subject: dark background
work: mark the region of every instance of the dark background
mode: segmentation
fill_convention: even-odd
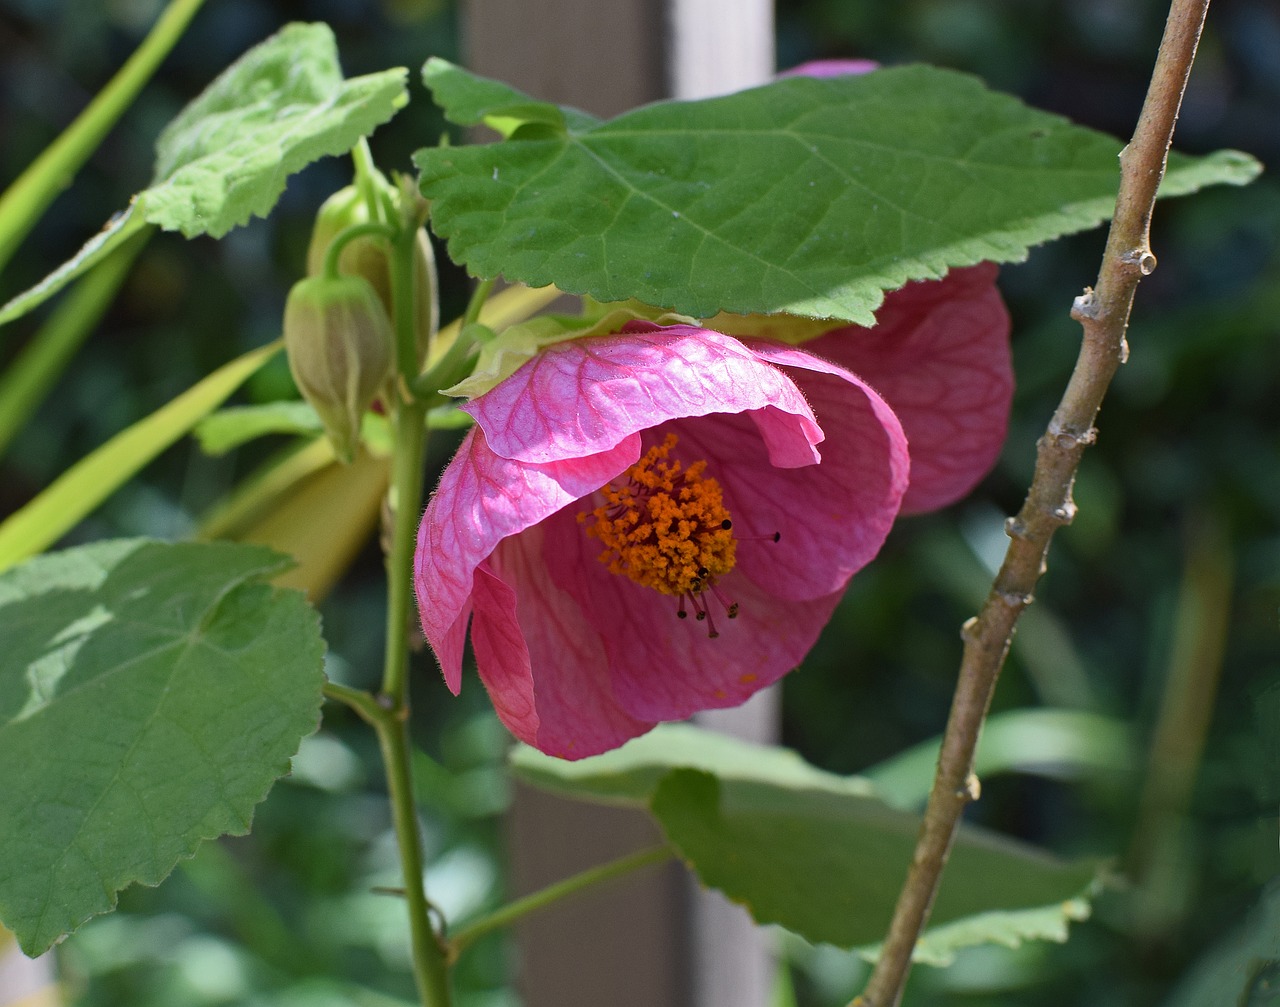
[[[1041,706],[1093,711],[1128,733],[1134,752],[1090,769],[1065,765],[1057,778],[1023,772],[988,778],[974,818],[1065,854],[1126,858],[1169,839],[1175,849],[1154,910],[1123,891],[1105,895],[1068,944],[968,952],[952,970],[919,972],[908,1002],[977,1005],[1160,1005],[1191,964],[1249,909],[1277,868],[1280,557],[1280,183],[1267,174],[1247,189],[1220,188],[1158,207],[1151,240],[1160,268],[1141,284],[1129,337],[1133,355],[1110,392],[1077,484],[1078,520],[1061,533],[996,697],[996,711]],[[367,890],[396,876],[375,754],[362,726],[331,710],[322,736],[258,812],[252,837],[211,844],[159,888],[126,891],[120,912],[90,923],[58,952],[71,1001],[87,1005],[394,1004],[411,1000],[399,904]],[[857,576],[820,645],[784,689],[784,739],[815,763],[840,772],[859,772],[939,732],[959,657],[958,625],[976,610],[1002,548],[1001,519],[1021,505],[1039,436],[1062,390],[1079,342],[1070,302],[1095,276],[1105,234],[1100,230],[1035,249],[1027,263],[1003,269],[1001,283],[1012,313],[1018,390],[1008,444],[998,467],[971,498],[941,514],[901,521],[878,561]],[[312,213],[350,175],[347,163],[331,158],[295,176],[275,213],[216,242],[163,235],[147,246],[110,314],[0,464],[0,516],[22,504],[69,464],[235,355],[277,336],[285,292],[301,270]],[[836,55],[934,63],[972,72],[1034,104],[1123,137],[1132,130],[1167,9],[1157,2],[1014,0],[778,0],[778,66]],[[27,287],[68,256],[151,177],[151,144],[164,123],[235,57],[290,19],[330,22],[348,75],[410,66],[413,102],[371,140],[383,168],[407,170],[410,151],[435,141],[442,127],[415,73],[429,54],[458,59],[456,14],[448,0],[211,1],[155,79],[0,277],[0,301]],[[11,181],[127,58],[159,8],[147,0],[0,0],[0,181]],[[508,791],[499,766],[505,740],[473,678],[457,701],[446,696],[428,653],[416,658],[422,806],[431,809],[432,890],[455,917],[501,902],[500,822]],[[1280,162],[1280,10],[1272,0],[1221,0],[1213,6],[1177,135],[1189,153],[1236,146],[1271,164]],[[183,441],[101,508],[70,541],[134,534],[180,537],[270,446],[211,460]],[[1142,836],[1135,814],[1165,684],[1178,661],[1190,663],[1192,681],[1218,683],[1187,819],[1163,823],[1171,835]],[[353,672],[377,666],[382,628],[380,558],[373,542],[323,609],[334,660]],[[467,953],[457,976],[464,1007],[511,1005],[512,950],[498,937]],[[799,1002],[821,1007],[848,999],[856,969],[848,955],[794,948]],[[291,387],[283,363],[254,379],[246,398],[275,399]],[[0,333],[1,366],[39,321],[24,318]],[[465,278],[449,269],[443,282],[446,318],[465,303]],[[1205,628],[1216,605],[1228,611],[1222,640]],[[443,464],[451,443],[436,439],[432,464]]]

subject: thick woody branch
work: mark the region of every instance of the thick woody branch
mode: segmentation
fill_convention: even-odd
[[[1151,215],[1209,0],[1173,0],[1149,89],[1132,141],[1121,154],[1121,177],[1117,203],[1097,284],[1076,299],[1071,314],[1083,327],[1082,349],[1064,395],[1038,446],[1034,478],[1021,512],[1005,524],[1010,540],[1006,556],[979,615],[965,624],[963,657],[933,785],[914,855],[880,956],[867,987],[850,1007],[898,1007],[916,942],[925,927],[964,808],[980,794],[973,768],[976,746],[1018,618],[1032,600],[1034,587],[1043,573],[1052,535],[1075,516],[1072,487],[1084,449],[1095,440],[1094,421],[1110,382],[1127,355],[1125,334],[1138,281],[1156,267],[1148,242]]]

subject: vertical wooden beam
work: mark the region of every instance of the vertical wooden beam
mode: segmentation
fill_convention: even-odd
[[[469,69],[505,81],[539,99],[553,100],[607,117],[663,97],[701,97],[751,87],[773,74],[773,0],[462,0],[463,51]],[[518,985],[526,1007],[575,1007],[581,1003],[619,1007],[763,1007],[770,1002],[774,965],[766,937],[740,908],[684,879],[678,866],[642,871],[630,884],[576,899],[540,914],[516,929],[520,955]],[[509,828],[513,890],[521,894],[654,841],[655,828],[643,815],[561,800],[521,786],[517,790]],[[777,739],[777,694],[769,691],[738,710],[717,712],[705,721],[721,730],[763,741]]]
[[[667,95],[662,66],[664,42],[663,4],[654,0],[462,0],[463,49],[469,69],[516,86],[536,98],[571,105],[598,116],[609,117]]]

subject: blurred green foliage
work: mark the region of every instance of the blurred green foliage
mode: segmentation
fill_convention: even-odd
[[[1266,175],[1246,190],[1220,189],[1158,207],[1152,237],[1160,268],[1141,284],[1129,338],[1133,354],[1109,396],[1077,484],[1078,519],[1057,537],[1037,600],[1018,637],[995,702],[997,711],[1039,706],[1087,711],[1129,726],[1140,754],[1156,734],[1171,672],[1212,688],[1204,755],[1193,762],[1188,815],[1138,813],[1151,780],[1144,759],[1074,779],[1012,774],[987,779],[974,819],[1065,853],[1160,865],[1147,891],[1112,891],[1066,945],[969,951],[950,969],[915,973],[908,1005],[1161,1005],[1193,962],[1244,918],[1277,867],[1280,743],[1280,180]],[[252,836],[209,844],[160,888],[127,891],[120,912],[93,922],[58,952],[72,1002],[92,1006],[409,1004],[405,930],[396,896],[371,891],[396,876],[390,828],[372,737],[345,709],[327,708],[325,726],[259,811]],[[969,500],[941,514],[902,521],[877,562],[857,577],[818,649],[784,688],[785,740],[825,769],[860,772],[940,732],[960,654],[959,624],[976,610],[1003,549],[1002,520],[1022,503],[1038,438],[1061,393],[1079,342],[1069,303],[1094,278],[1105,235],[1098,231],[1043,247],[1001,277],[1013,317],[1018,394],[1007,447],[997,469]],[[295,177],[275,213],[216,242],[159,236],[144,251],[109,316],[0,464],[0,516],[16,508],[68,464],[233,356],[277,336],[286,290],[302,269],[312,216],[323,199],[350,179],[349,165],[329,158]],[[973,72],[1039,106],[1122,136],[1131,132],[1168,6],[1154,0],[1117,4],[1102,0],[777,0],[779,67],[828,55],[929,62]],[[332,23],[348,75],[409,65],[413,102],[371,141],[380,167],[409,171],[409,153],[442,130],[415,72],[429,54],[459,59],[454,7],[447,0],[230,0],[206,5],[189,35],[0,279],[0,300],[24,289],[66,258],[150,177],[153,139],[170,117],[243,50],[292,18]],[[500,762],[506,741],[474,680],[451,700],[426,652],[415,657],[421,799],[433,859],[429,889],[455,921],[502,901],[501,816],[508,796]],[[125,59],[159,10],[158,0],[0,0],[0,178],[12,180]],[[1213,8],[1179,126],[1178,145],[1192,153],[1236,146],[1272,164],[1280,161],[1280,13],[1273,0],[1219,0]],[[76,540],[138,533],[188,535],[204,510],[264,457],[261,445],[214,459],[186,445],[173,449],[76,532]],[[334,679],[369,687],[381,658],[381,561],[372,542],[350,577],[322,606]],[[457,973],[463,1007],[511,1005],[509,946],[497,935],[467,951]],[[801,1007],[841,1004],[855,987],[859,966],[845,953],[792,948]],[[249,401],[271,400],[290,387],[283,360],[251,385]],[[39,321],[25,319],[0,331],[0,367]],[[445,318],[456,316],[467,294],[461,275],[445,274]],[[441,434],[431,451],[442,465],[453,443]]]

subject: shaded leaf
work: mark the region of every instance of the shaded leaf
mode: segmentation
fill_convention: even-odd
[[[725,780],[738,779],[767,782],[786,787],[823,789],[833,793],[868,796],[875,792],[869,781],[856,777],[845,777],[818,769],[787,748],[758,745],[689,724],[666,723],[610,752],[576,761],[567,761],[544,754],[529,746],[517,743],[508,759],[514,772],[536,787],[584,800],[646,806],[658,784],[672,768],[701,769]]]
[[[157,884],[205,838],[248,831],[253,810],[319,720],[323,648],[318,617],[298,592],[280,591],[258,581],[286,566],[288,560],[264,548],[223,544],[169,544],[143,540],[114,540],[44,556],[0,575],[0,637],[6,645],[0,668],[0,762],[22,770],[8,775],[0,799],[0,916],[30,955],[38,954],[90,917],[114,907],[117,891],[132,883]]]
[[[1129,726],[1117,718],[1085,711],[1053,709],[1008,710],[990,716],[984,724],[974,770],[981,779],[1002,773],[1019,772],[1061,779],[1122,774],[1134,770],[1136,755]],[[931,787],[941,743],[936,738],[913,747],[865,771],[865,775],[889,803],[899,808],[924,804]]]
[[[801,316],[842,318],[870,326],[884,291],[982,261],[1021,261],[1032,245],[1094,226],[1110,216],[1118,181],[1118,141],[989,90],[973,77],[931,67],[911,66],[846,77],[794,77],[721,98],[652,104],[604,122],[566,113],[564,129],[550,127],[545,107],[505,87],[433,58],[423,76],[447,116],[464,125],[506,115],[509,140],[487,145],[425,149],[415,155],[422,191],[432,202],[432,228],[448,240],[449,254],[479,276],[498,276],[613,301],[632,298],[698,317],[784,311]],[[1214,182],[1248,182],[1260,168],[1249,156],[1229,151],[1198,159],[1173,157],[1163,194],[1185,193]]]
[[[869,945],[883,937],[908,868],[920,823],[916,816],[892,809],[875,798],[745,780],[722,780],[695,770],[673,770],[660,780],[650,805],[672,845],[705,883],[745,906],[759,923],[777,923],[809,940],[848,948]],[[1065,936],[1065,920],[1088,914],[1084,897],[1097,881],[1097,865],[1060,862],[1036,849],[969,827],[957,837],[932,914],[933,928],[964,922],[937,936],[931,960],[944,960],[955,948],[970,944]],[[1061,929],[1049,924],[1054,913]]]

